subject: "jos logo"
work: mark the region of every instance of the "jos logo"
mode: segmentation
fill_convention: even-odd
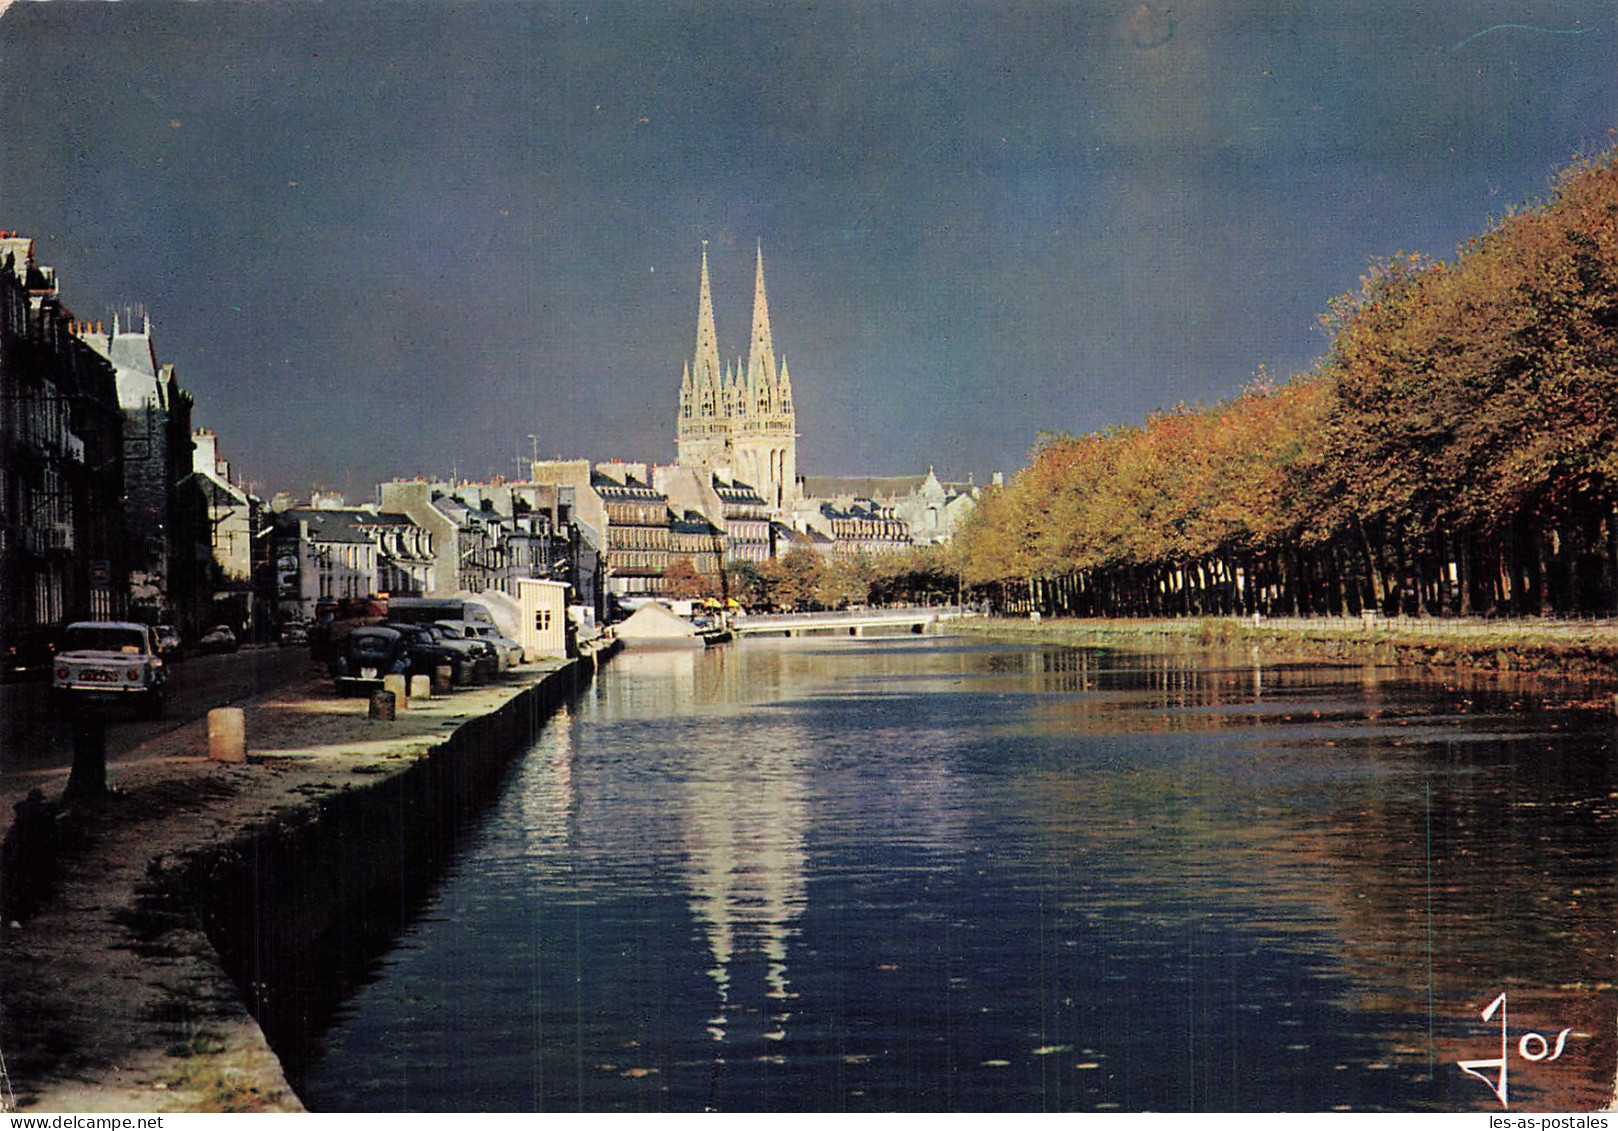
[[[1484,1060],[1465,1060],[1456,1062],[1463,1071],[1478,1078],[1487,1084],[1505,1108],[1509,1108],[1508,1087],[1508,1065],[1510,1049],[1507,1028],[1507,994],[1503,991],[1481,1013],[1481,1019],[1489,1022],[1498,1011],[1500,1032],[1500,1053],[1498,1057]],[[1527,1062],[1554,1061],[1561,1056],[1571,1028],[1565,1028],[1557,1035],[1553,1043],[1537,1032],[1525,1032],[1518,1041],[1515,1052]],[[1495,1070],[1490,1075],[1481,1070]]]

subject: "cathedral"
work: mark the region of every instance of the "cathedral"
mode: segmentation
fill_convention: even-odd
[[[745,365],[739,360],[728,366],[721,366],[704,240],[701,262],[697,335],[694,357],[683,367],[677,437],[677,462],[681,467],[703,468],[725,479],[750,485],[771,508],[782,509],[797,500],[796,431],[790,379],[784,359],[777,366],[765,289],[761,244],[758,250],[750,349]]]

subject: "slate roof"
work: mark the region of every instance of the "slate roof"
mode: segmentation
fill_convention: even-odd
[[[765,501],[752,486],[738,481],[727,484],[715,475],[713,481],[714,490],[723,503],[765,506]]]
[[[364,511],[344,509],[340,510],[313,508],[295,508],[284,512],[281,518],[295,528],[299,520],[308,522],[310,540],[339,543],[370,543],[375,540],[365,520],[378,517]]]

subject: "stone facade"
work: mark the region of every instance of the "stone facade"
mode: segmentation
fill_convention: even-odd
[[[908,525],[894,516],[893,509],[861,500],[843,507],[829,502],[820,505],[819,523],[814,524],[831,538],[835,556],[850,557],[900,552],[909,549],[913,544]]]
[[[608,570],[609,593],[614,596],[652,596],[661,592],[673,542],[669,501],[646,482],[644,465],[601,464],[594,472],[591,485],[604,504],[607,516]]]
[[[727,540],[727,561],[759,564],[774,556],[774,545],[771,538],[771,510],[763,498],[749,485],[738,482],[726,482],[715,474],[712,487],[720,501],[722,518]]]
[[[534,569],[526,576],[563,582],[569,587],[568,599],[570,604],[585,606],[598,621],[605,616],[604,556],[605,538],[601,531],[584,521],[581,514],[592,502],[601,512],[600,522],[605,523],[604,508],[586,481],[582,490],[571,483],[550,483],[529,481],[511,484],[516,510],[545,516],[549,529],[548,541],[542,546]]]
[[[670,515],[670,561],[683,560],[689,562],[697,576],[705,581],[714,593],[724,593],[723,568],[726,558],[725,549],[726,541],[724,531],[700,512],[689,510],[678,516]]]
[[[677,428],[677,464],[741,480],[753,486],[771,507],[782,507],[797,497],[796,424],[789,373],[784,359],[777,365],[764,282],[762,250],[758,250],[751,338],[748,361],[722,368],[716,334],[706,246],[701,259],[697,337],[694,356],[683,368]]]
[[[432,482],[424,480],[401,480],[380,485],[378,495],[381,510],[399,512],[433,533],[436,553],[425,569],[426,595],[437,597],[496,591],[516,599],[520,579],[539,578],[561,581],[572,587],[575,603],[598,606],[598,554],[590,534],[580,528],[576,518],[578,490],[571,484],[524,482]]]
[[[205,498],[212,553],[212,606],[207,622],[227,624],[248,639],[267,640],[273,628],[274,595],[263,591],[262,581],[268,576],[268,546],[265,505],[261,499],[234,483],[228,462],[219,455],[217,435],[203,428],[192,435],[193,475]]]
[[[130,541],[129,612],[134,619],[177,625],[189,639],[204,631],[211,606],[210,574],[212,555],[203,487],[193,479],[192,432],[193,396],[181,387],[174,365],[159,365],[153,341],[151,319],[143,314],[139,318],[114,316],[109,333],[100,324],[77,326],[78,337],[115,368],[118,401],[123,414],[123,479],[125,520]]]
[[[276,516],[274,556],[277,564],[279,617],[281,621],[313,621],[320,607],[371,597],[384,590],[379,573],[380,547],[365,520],[374,518],[376,513],[354,508],[325,505],[290,509]]]
[[[68,619],[125,617],[128,567],[123,519],[121,418],[111,363],[79,340],[72,313],[61,303],[54,271],[35,262],[33,239],[0,231],[0,644],[9,667],[39,655],[50,627]]]
[[[834,511],[869,515],[880,512],[882,516],[904,524],[909,542],[916,545],[940,544],[949,540],[978,500],[982,490],[971,483],[943,483],[930,468],[926,475],[879,477],[806,477],[803,481],[804,502],[797,507],[794,520],[797,525],[823,525],[827,507]]]

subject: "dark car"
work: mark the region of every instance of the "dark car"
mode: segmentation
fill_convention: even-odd
[[[485,683],[495,678],[499,668],[498,656],[493,646],[484,640],[464,638],[438,623],[423,625],[442,645],[454,649],[457,656],[457,681],[464,683]]]
[[[409,675],[411,671],[411,658],[401,634],[394,629],[377,626],[358,627],[349,633],[337,658],[332,662],[331,672],[340,693],[380,688],[384,676],[392,674]]]
[[[411,674],[431,677],[439,666],[450,667],[452,683],[456,681],[457,660],[464,658],[456,648],[437,637],[426,624],[390,622],[381,625],[400,634],[411,661]]]
[[[3,645],[4,667],[0,674],[6,681],[48,677],[57,648],[55,629],[46,625],[20,630]]]

